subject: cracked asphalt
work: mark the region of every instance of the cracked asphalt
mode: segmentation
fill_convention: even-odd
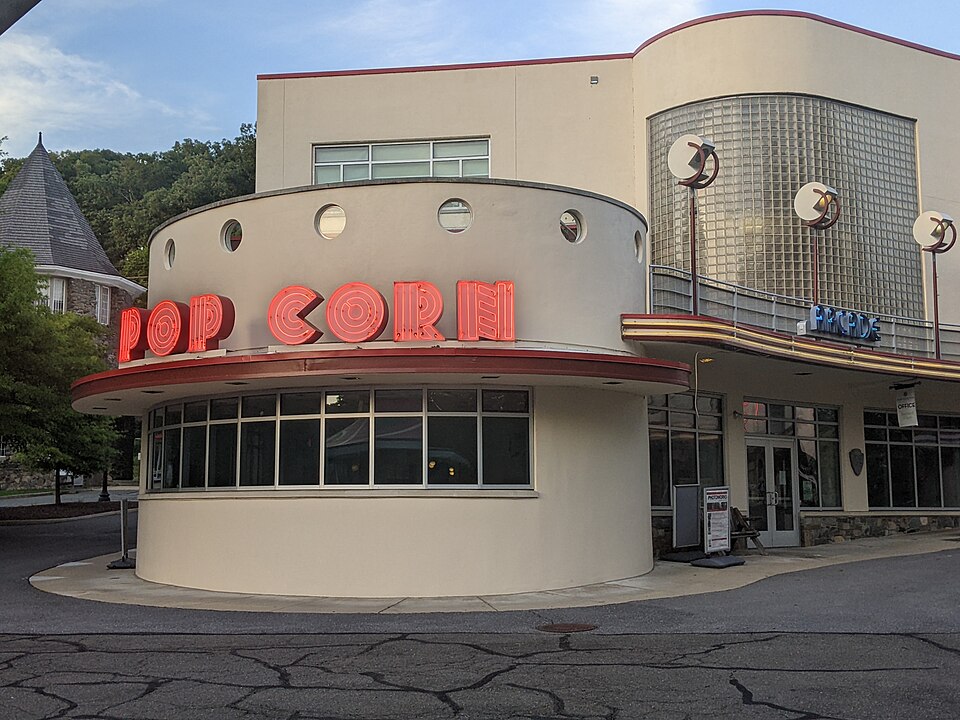
[[[0,719],[58,718],[177,719],[447,718],[790,719],[960,718],[960,550],[862,562],[772,577],[750,586],[726,592],[592,608],[504,613],[412,615],[311,615],[196,611],[102,604],[43,593],[31,587],[26,578],[41,569],[110,552],[117,547],[116,517],[40,525],[0,526]],[[593,632],[549,635],[534,628],[549,621],[597,624]]]

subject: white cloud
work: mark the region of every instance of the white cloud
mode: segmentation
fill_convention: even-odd
[[[150,118],[174,118],[188,115],[161,102],[144,97],[134,89],[116,79],[110,67],[105,64],[61,51],[46,37],[8,31],[0,40],[0,134],[10,136],[3,149],[13,156],[24,155],[34,146],[37,131],[60,132],[64,135],[109,130],[127,129]]]
[[[587,52],[606,53],[630,52],[638,47],[642,42],[664,30],[708,13],[708,2],[703,0],[593,0],[589,2],[577,2],[567,8],[565,26],[568,32],[577,37],[577,44],[585,47]]]
[[[464,44],[463,29],[457,24],[450,0],[364,0],[347,4],[339,3],[336,8],[315,17],[303,16],[295,23],[284,23],[274,27],[270,34],[275,44],[312,46],[322,55],[328,57],[335,53],[347,66],[359,56],[371,59],[379,65],[417,65],[437,62],[442,58],[457,54]]]
[[[318,5],[324,11],[300,16],[295,23],[288,20],[273,26],[265,40],[275,46],[311,48],[303,54],[304,63],[317,69],[340,67],[382,67],[392,65],[442,64],[541,57],[628,52],[659,31],[704,14],[708,0],[485,0],[480,5],[473,0],[358,0],[348,3],[326,1]]]

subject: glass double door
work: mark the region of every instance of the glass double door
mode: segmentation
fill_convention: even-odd
[[[760,540],[765,546],[774,547],[799,546],[799,532],[796,449],[794,440],[749,438],[746,443],[749,508],[749,519],[753,527],[760,532]]]

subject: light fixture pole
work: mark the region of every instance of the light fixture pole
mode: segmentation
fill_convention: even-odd
[[[690,245],[691,301],[693,315],[699,315],[699,290],[698,285],[696,231],[697,208],[696,203],[696,190],[705,188],[714,182],[719,172],[719,161],[712,141],[693,135],[684,135],[677,139],[671,147],[668,156],[668,166],[671,172],[678,180],[678,184],[689,188]],[[712,172],[707,173],[706,167],[710,159],[714,160]]]
[[[915,239],[923,251],[931,253],[932,261],[932,281],[933,299],[935,355],[936,359],[941,359],[938,289],[937,255],[947,252],[953,247],[957,239],[957,232],[953,218],[943,213],[933,211],[929,211],[920,215],[914,223],[913,233]]]
[[[812,287],[813,303],[818,304],[820,300],[819,291],[819,252],[817,231],[825,230],[833,226],[840,219],[841,209],[837,191],[833,188],[817,182],[811,182],[804,185],[796,194],[794,204],[795,213],[803,220],[803,225],[811,229],[812,257]]]

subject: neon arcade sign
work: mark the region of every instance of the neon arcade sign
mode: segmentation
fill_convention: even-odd
[[[808,330],[826,334],[837,335],[867,342],[877,342],[881,339],[880,334],[880,319],[862,313],[833,308],[834,307],[817,304],[810,307]]]
[[[148,349],[159,358],[184,352],[197,353],[218,349],[220,341],[228,338],[234,327],[236,314],[233,302],[227,296],[203,294],[191,297],[189,304],[170,300],[160,301],[150,310],[132,307],[122,312],[120,323],[118,362],[124,363],[142,359]],[[325,316],[330,333],[343,343],[359,343],[377,340],[386,328],[390,315],[385,297],[368,283],[352,282],[338,287],[328,299],[306,286],[294,285],[283,288],[272,298],[265,317],[270,332],[281,344],[294,346],[317,342],[325,333],[307,320],[307,316],[326,301]],[[457,341],[488,340],[506,342],[515,341],[514,308],[514,285],[512,281],[457,281]],[[442,341],[447,338],[435,328],[444,310],[442,294],[434,284],[423,281],[393,283],[393,340],[397,342],[414,341]]]

